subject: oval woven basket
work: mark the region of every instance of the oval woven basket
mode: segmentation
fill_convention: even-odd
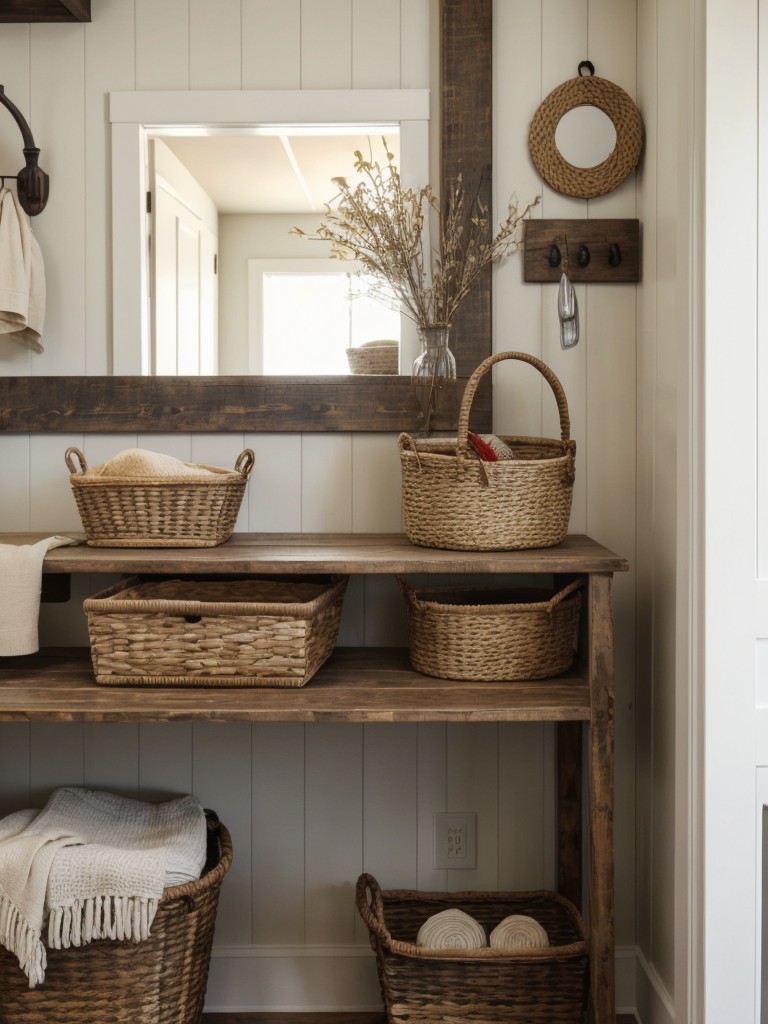
[[[233,856],[231,837],[221,822],[210,824],[209,868],[198,881],[165,889],[148,939],[139,942],[99,940],[84,946],[48,950],[45,982],[32,990],[15,957],[0,947],[0,1024],[54,1024],[58,1022],[96,1024],[201,1024],[219,893]]]
[[[507,351],[490,356],[477,367],[469,379],[462,398],[455,449],[446,447],[446,441],[415,438],[404,432],[398,438],[401,462],[403,527],[410,541],[421,546],[460,550],[506,550],[556,546],[563,541],[568,531],[575,474],[575,441],[571,440],[567,401],[562,386],[553,371],[539,359],[526,353]],[[481,462],[468,451],[469,416],[472,402],[482,377],[495,363],[505,360],[518,360],[534,366],[548,382],[557,402],[562,438],[501,437],[512,451],[514,457],[496,462]]]
[[[477,681],[539,679],[552,677],[568,670],[573,662],[581,597],[578,592],[582,580],[573,581],[556,592],[533,588],[525,590],[500,587],[410,588],[402,577],[397,577],[407,603],[410,662],[417,671],[439,678]]]

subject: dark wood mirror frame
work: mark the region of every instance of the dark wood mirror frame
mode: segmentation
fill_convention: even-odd
[[[408,376],[374,377],[116,377],[95,376],[39,377],[0,377],[0,431],[8,433],[69,432],[104,432],[397,431],[419,429],[418,409]],[[491,95],[492,0],[440,0],[441,136],[440,194],[446,196],[460,172],[465,183],[477,183],[480,200],[491,210],[492,116]],[[491,353],[491,273],[488,267],[465,302],[451,329],[461,387],[475,367]],[[491,430],[490,386],[481,386],[473,402],[472,421],[474,429]],[[437,421],[432,424],[438,429],[456,425]]]

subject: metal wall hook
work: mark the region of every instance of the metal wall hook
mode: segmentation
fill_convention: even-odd
[[[0,84],[0,103],[10,111],[22,133],[25,165],[16,175],[5,175],[1,178],[15,178],[17,182],[17,194],[19,203],[28,215],[34,216],[42,212],[47,202],[49,193],[49,176],[38,166],[39,148],[35,147],[34,139],[28,124],[19,110],[5,95],[4,87]]]
[[[577,261],[580,267],[584,268],[589,265],[591,258],[591,254],[589,249],[586,244],[580,244],[577,253]]]
[[[557,244],[553,242],[548,255],[548,262],[550,267],[556,267],[560,265],[562,259],[560,250]]]
[[[595,66],[590,60],[584,60],[579,63],[578,68],[578,73],[579,77],[587,77],[583,74],[583,70],[588,71],[590,77],[594,76],[595,72]]]
[[[609,252],[608,261],[610,266],[615,267],[619,266],[622,260],[622,256],[620,247],[618,243],[611,243],[609,247]]]

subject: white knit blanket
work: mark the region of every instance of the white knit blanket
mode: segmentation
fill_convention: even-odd
[[[63,788],[55,791],[42,811],[24,810],[0,820],[0,943],[17,957],[31,989],[44,981],[46,962],[44,931],[46,924],[48,948],[79,946],[100,938],[139,940],[147,939],[164,888],[199,879],[206,857],[206,825],[204,812],[197,797],[186,796],[156,805],[107,793],[75,788]]]

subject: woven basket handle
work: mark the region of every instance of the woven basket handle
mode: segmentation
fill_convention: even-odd
[[[547,612],[551,614],[554,608],[573,592],[580,588],[583,584],[583,579],[578,579],[573,581],[555,594],[548,603],[547,608]]]
[[[65,453],[65,462],[69,470],[70,474],[75,475],[79,472],[84,475],[88,469],[87,462],[83,453],[77,447],[69,447]],[[75,458],[79,464],[79,468],[75,463]]]
[[[244,480],[248,480],[254,465],[255,460],[255,456],[252,449],[245,449],[239,455],[235,463],[235,470],[241,474]]]
[[[384,914],[382,892],[377,880],[370,874],[364,873],[358,879],[356,887],[356,904],[361,917],[371,933],[375,933],[383,942],[387,943],[391,942],[391,936],[384,923]]]
[[[535,356],[522,352],[506,351],[489,356],[474,370],[467,383],[461,402],[458,421],[457,455],[460,460],[464,459],[468,441],[469,420],[471,405],[480,382],[485,373],[497,362],[508,359],[514,359],[529,363],[539,371],[551,387],[556,400],[560,419],[561,439],[565,442],[570,441],[570,424],[566,397],[559,380],[551,369]]]

